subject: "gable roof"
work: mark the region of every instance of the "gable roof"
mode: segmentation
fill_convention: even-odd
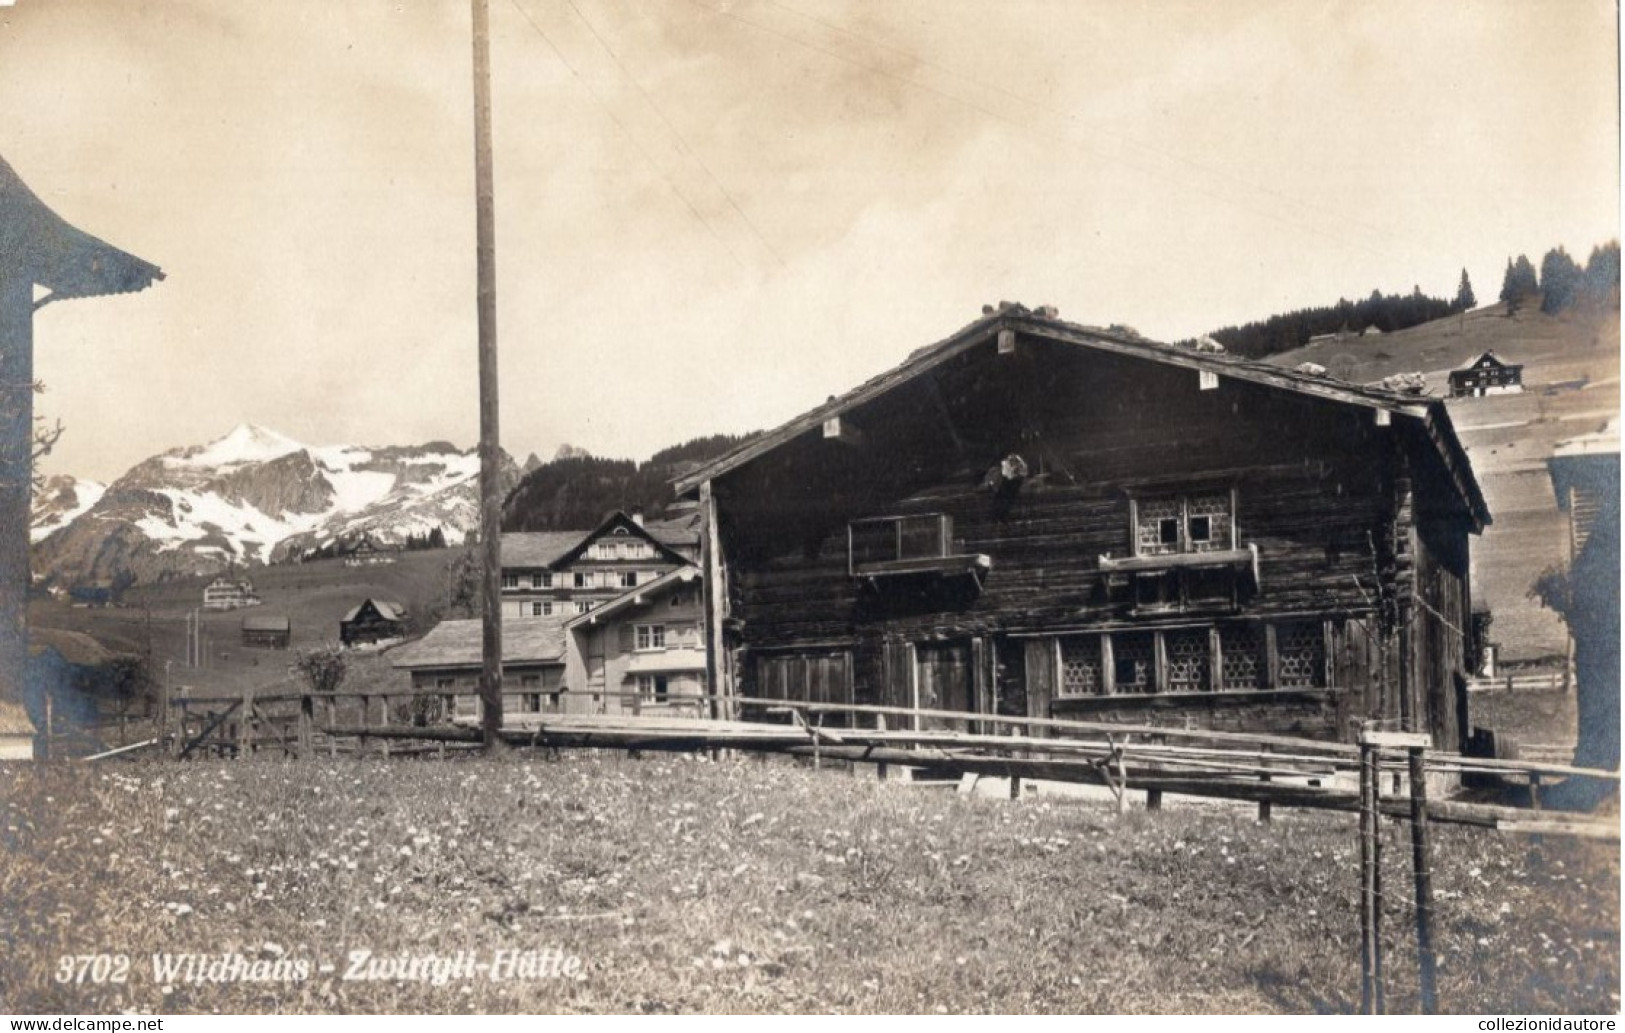
[[[479,619],[442,621],[421,639],[398,648],[391,654],[393,667],[409,669],[432,669],[437,668],[478,669],[482,666],[483,648],[483,622]],[[503,666],[563,663],[565,648],[564,622],[560,619],[527,618],[502,622]]]
[[[646,531],[660,543],[673,548],[698,546],[701,539],[700,516],[697,512],[690,515],[658,521],[647,521],[644,526]]]
[[[504,532],[501,537],[502,567],[549,568],[577,545],[588,532],[580,531],[545,531],[541,532]]]
[[[54,297],[73,298],[140,291],[165,276],[157,266],[118,249],[70,225],[41,201],[4,159],[0,157],[0,255],[6,263],[22,267],[35,282],[48,288]]]
[[[807,432],[819,430],[827,420],[881,396],[977,346],[993,341],[1005,330],[1079,348],[1197,370],[1336,403],[1366,407],[1418,421],[1436,449],[1459,495],[1480,528],[1490,522],[1488,508],[1443,401],[1359,384],[1222,353],[1157,342],[1133,334],[1064,322],[1050,314],[1053,310],[1031,311],[1020,305],[1005,304],[943,340],[912,352],[901,364],[672,481],[678,495],[693,493],[701,484],[751,462]]]
[[[244,617],[241,627],[243,631],[290,632],[290,619],[285,616],[263,615]]]
[[[677,585],[697,582],[700,577],[700,570],[690,563],[665,574],[646,584],[630,589],[585,613],[570,618],[565,626],[571,630],[584,626],[601,622],[605,618],[625,609],[642,604],[645,598],[658,597]]]
[[[646,528],[638,523],[624,511],[616,510],[607,515],[595,528],[584,531],[506,532],[502,536],[502,565],[504,569],[519,568],[545,568],[556,569],[574,560],[597,539],[619,527],[624,527],[628,535],[639,537],[653,546],[670,562],[681,564],[689,561],[673,550],[673,544],[692,544],[697,538],[697,531],[688,539],[682,538],[683,532],[662,527]]]
[[[1494,350],[1487,350],[1462,367],[1458,367],[1458,371],[1465,371],[1479,368],[1522,369],[1521,364],[1508,364],[1495,355]]]
[[[348,623],[354,620],[369,602],[384,620],[401,621],[406,619],[407,611],[403,604],[396,602],[372,598],[368,598],[348,611],[341,619],[341,623]]]

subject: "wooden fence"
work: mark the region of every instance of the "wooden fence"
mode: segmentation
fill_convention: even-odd
[[[1256,802],[1264,819],[1274,805],[1353,811],[1359,809],[1359,745],[1276,735],[883,706],[819,703],[744,697],[696,696],[655,704],[630,693],[596,693],[599,698],[627,705],[626,713],[570,713],[567,700],[514,716],[501,735],[509,746],[684,751],[740,749],[807,757],[814,761],[873,765],[881,776],[897,767],[1008,778],[1015,794],[1024,778],[1106,786],[1123,808],[1128,791],[1144,791],[1148,807],[1158,808],[1165,793]],[[345,690],[327,694],[281,691],[171,700],[171,726],[162,736],[173,756],[335,756],[341,753],[436,754],[479,748],[482,733],[476,726],[449,721],[454,705],[443,689]],[[1428,750],[1423,776],[1492,775],[1526,785],[1537,806],[1542,789],[1576,778],[1618,785],[1619,773],[1534,761],[1468,757]],[[1462,822],[1498,828],[1617,838],[1619,828],[1561,814],[1444,800],[1431,804],[1429,820]],[[1405,756],[1383,761],[1382,774],[1397,788],[1412,772]],[[703,716],[704,711],[725,701],[753,720],[721,720]],[[1410,806],[1398,796],[1379,800],[1379,809],[1401,817]]]

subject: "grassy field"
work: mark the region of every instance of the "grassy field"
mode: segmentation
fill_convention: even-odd
[[[321,1012],[1344,1012],[1358,1007],[1357,841],[1352,817],[1292,812],[1263,827],[1244,809],[1213,806],[1117,816],[1102,804],[1057,798],[980,799],[770,761],[574,755],[553,762],[520,753],[499,759],[46,767],[0,765],[0,1011]],[[1436,863],[1442,1007],[1459,1013],[1612,1012],[1619,1010],[1619,847],[1438,827]],[[518,981],[458,976],[444,982],[343,980],[349,951],[421,954],[555,949],[580,960],[574,972]],[[1406,833],[1397,824],[1386,829],[1387,941],[1391,1007],[1416,1006]],[[196,983],[155,977],[151,955],[187,951],[311,965],[310,978],[292,983]],[[125,985],[56,983],[60,955],[117,952],[133,958]]]

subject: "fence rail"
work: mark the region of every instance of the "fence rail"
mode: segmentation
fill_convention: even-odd
[[[1127,790],[1145,791],[1154,807],[1165,793],[1256,801],[1264,818],[1271,804],[1353,811],[1361,804],[1350,784],[1362,765],[1358,745],[1286,736],[929,709],[713,695],[690,695],[656,702],[632,693],[543,693],[544,710],[513,715],[501,735],[512,746],[681,751],[739,749],[875,765],[879,771],[901,766],[1011,778],[1074,782],[1106,786],[1122,805]],[[480,729],[444,720],[448,712],[402,711],[426,698],[447,698],[445,691],[406,691],[343,690],[326,694],[281,692],[173,699],[174,728],[167,738],[171,752],[183,757],[204,753],[242,757],[265,750],[297,757],[344,752],[434,752],[439,755],[480,745]],[[1618,786],[1620,772],[1532,761],[1469,757],[1429,750],[1424,774],[1487,773],[1526,781],[1532,793],[1569,779],[1588,779]],[[1529,810],[1444,801],[1431,804],[1430,819],[1509,829],[1565,830],[1571,834],[1618,838],[1618,827],[1543,811],[1533,826]],[[629,705],[623,713],[571,713],[583,695]],[[1401,752],[1378,756],[1382,771],[1408,774],[1408,758]],[[710,709],[744,712],[750,720],[705,717]],[[1391,798],[1382,804],[1397,816],[1407,813],[1405,801]]]

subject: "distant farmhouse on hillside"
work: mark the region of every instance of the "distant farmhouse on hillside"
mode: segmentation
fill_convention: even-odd
[[[203,591],[203,608],[207,610],[229,610],[260,605],[261,600],[256,593],[250,580],[245,578],[237,579],[222,576],[211,582]]]
[[[340,638],[343,646],[355,646],[404,637],[408,632],[408,613],[405,607],[398,602],[369,598],[350,610],[340,621]]]
[[[365,566],[390,564],[395,562],[400,549],[393,546],[383,546],[376,542],[369,533],[364,532],[358,540],[343,553],[343,561],[346,566]]]
[[[1523,392],[1521,364],[1509,364],[1501,361],[1492,350],[1483,353],[1469,365],[1448,373],[1451,397],[1480,397],[1489,395],[1519,393]]]
[[[243,618],[241,629],[241,642],[246,647],[280,649],[287,649],[291,642],[291,625],[288,617],[272,615],[256,615]]]

